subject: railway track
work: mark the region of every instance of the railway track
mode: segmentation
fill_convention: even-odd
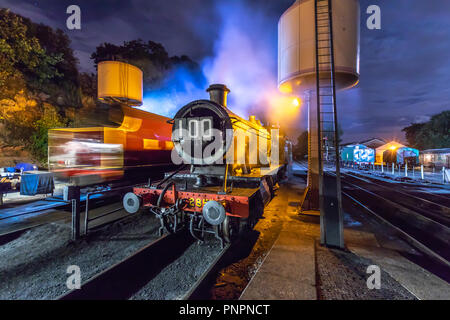
[[[450,196],[447,196],[440,194],[430,192],[423,189],[418,190],[418,188],[412,189],[410,183],[398,182],[396,180],[395,186],[398,187],[395,191],[403,190],[409,194],[409,195],[418,197],[427,201],[431,201],[442,205],[448,208],[450,207]],[[345,175],[352,176],[356,178],[368,180],[379,185],[391,187],[392,183],[366,175],[359,174],[355,172],[350,173],[345,171],[340,173]],[[435,186],[423,185],[423,187],[429,189],[437,187]]]
[[[378,195],[397,203],[411,210],[413,210],[419,213],[448,227],[450,227],[450,207],[445,204],[426,199],[422,196],[392,188],[392,184],[388,185],[373,181],[373,180],[347,173],[342,173],[341,175],[346,182],[361,186],[361,184],[366,185],[366,189],[372,191]]]
[[[222,250],[203,274],[183,297],[182,300],[193,300],[202,299],[204,296],[204,292],[210,288],[211,281],[213,280],[219,270],[221,263],[231,246],[230,244],[227,244]]]
[[[158,275],[164,268],[168,266],[181,256],[195,240],[186,233],[183,232],[175,234],[167,234],[150,243],[135,253],[112,266],[82,284],[81,288],[72,290],[58,298],[60,300],[117,300],[130,299]],[[210,264],[206,270],[184,295],[182,299],[194,299],[204,287],[207,282],[215,273],[220,262],[231,245],[227,245],[221,251],[215,259]],[[191,266],[186,266],[187,271]]]
[[[63,220],[71,217],[71,203],[68,201],[64,201],[61,199],[52,199],[46,200],[50,203],[54,202],[58,204],[58,206],[47,207],[38,203],[38,205],[33,206],[33,202],[29,203],[30,208],[21,209],[23,211],[8,209],[8,213],[0,210],[0,244],[10,237],[11,233],[12,234],[40,226],[44,224]],[[113,204],[117,201],[117,193],[109,194],[109,192],[121,189],[127,190],[132,188],[135,184],[133,185],[126,185],[116,189],[111,188],[96,192],[94,192],[94,196],[89,199],[89,209],[96,209]],[[81,215],[85,214],[87,198],[89,192],[80,196],[80,205]],[[113,220],[106,223],[110,223],[118,220]]]
[[[439,217],[439,212],[429,212],[438,208],[442,210],[447,208],[428,200],[420,198],[391,188],[389,190],[368,180],[362,180],[348,179],[348,175],[342,174],[342,194],[350,200],[395,230],[401,237],[420,251],[447,267],[450,267],[450,229],[448,225],[448,216],[444,217]],[[412,201],[416,202],[421,201],[422,205],[414,207]]]
[[[184,232],[177,234],[167,234],[150,243],[136,252],[93,277],[83,283],[80,289],[74,289],[59,297],[58,300],[121,300],[130,298],[156,276],[162,269],[175,260],[192,244],[193,240],[190,240]]]

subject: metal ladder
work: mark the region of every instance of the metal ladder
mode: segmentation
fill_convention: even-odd
[[[321,213],[321,241],[323,244],[337,247],[343,247],[342,226],[342,209],[340,176],[339,157],[339,136],[337,123],[336,102],[335,68],[334,61],[333,31],[332,18],[332,0],[315,0],[315,19],[316,73],[317,116],[318,122],[319,158],[319,194]],[[328,174],[324,174],[324,167],[323,160],[325,150],[328,158],[328,147],[334,148],[335,160],[335,169],[332,175]]]

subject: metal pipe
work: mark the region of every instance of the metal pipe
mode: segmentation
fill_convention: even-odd
[[[91,193],[87,193],[86,198],[85,205],[85,209],[84,226],[84,235],[87,235],[88,233],[88,224],[89,218],[88,220],[89,206],[89,200]]]
[[[78,240],[80,236],[79,209],[79,204],[77,199],[73,199],[71,200],[72,204],[72,240],[74,241]]]

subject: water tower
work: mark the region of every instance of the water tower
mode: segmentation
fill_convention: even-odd
[[[320,210],[322,243],[343,248],[341,199],[340,188],[338,130],[336,108],[336,91],[351,88],[359,82],[359,37],[360,9],[358,0],[297,0],[280,18],[278,28],[278,84],[281,92],[296,94],[303,97],[308,107],[308,179],[307,186],[301,211],[315,211]],[[335,161],[326,163],[328,174],[323,174],[325,150],[328,159],[328,149],[333,150]]]
[[[103,61],[98,64],[98,98],[106,103],[111,104],[117,103],[128,106],[138,106],[142,105],[143,89],[142,83],[143,81],[143,72],[138,68],[132,65],[118,61]]]

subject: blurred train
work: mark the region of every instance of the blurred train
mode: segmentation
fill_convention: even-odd
[[[388,149],[383,152],[383,161],[387,164],[394,164],[403,165],[407,164],[410,167],[414,166],[419,164],[419,152],[417,149],[406,147],[396,148]]]
[[[173,118],[172,140],[174,144],[174,153],[184,165],[183,169],[167,174],[164,180],[151,186],[135,187],[131,193],[126,194],[123,200],[124,208],[131,213],[137,212],[140,208],[147,208],[159,218],[161,225],[160,232],[175,233],[187,227],[195,239],[203,240],[206,233],[211,233],[223,243],[230,242],[247,227],[252,227],[263,213],[264,207],[273,197],[276,183],[282,179],[289,173],[292,162],[292,144],[277,127],[265,127],[253,117],[248,120],[241,118],[228,109],[226,100],[229,90],[226,86],[216,84],[207,88],[211,99],[192,101],[180,109]]]
[[[123,114],[120,127],[104,127],[64,128],[50,129],[48,135],[49,139],[48,160],[49,170],[53,172],[59,177],[70,179],[72,184],[82,186],[123,179],[134,179],[147,176],[156,177],[157,173],[163,172],[173,165],[171,161],[171,152],[173,145],[171,139],[172,125],[166,122],[171,119],[165,117],[126,106],[121,106]]]
[[[109,105],[110,116],[120,111],[114,122],[120,125],[115,127],[107,126],[76,128],[64,128],[50,129],[48,133],[48,162],[49,170],[54,172],[56,176],[69,179],[71,184],[81,186],[98,184],[118,180],[124,180],[136,182],[144,179],[162,177],[165,170],[172,168],[171,153],[173,146],[171,139],[172,124],[168,123],[169,118],[130,107],[142,105],[143,89],[142,84],[143,74],[140,69],[132,65],[118,61],[103,61],[98,64],[98,99]]]

